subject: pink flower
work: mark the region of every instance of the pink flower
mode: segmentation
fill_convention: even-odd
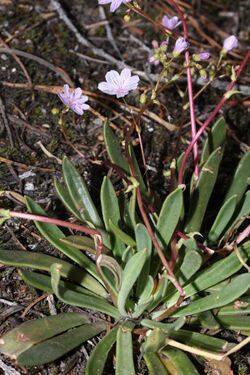
[[[76,113],[79,115],[83,115],[84,111],[84,110],[88,110],[90,108],[88,104],[85,104],[88,99],[88,97],[84,95],[82,95],[82,91],[79,87],[75,89],[72,91],[70,91],[69,86],[66,84],[63,91],[58,93],[58,95],[62,102]]]
[[[238,44],[238,39],[233,35],[230,36],[224,40],[223,47],[223,49],[227,52],[231,51],[232,49],[237,48]]]
[[[131,75],[131,70],[126,68],[124,68],[119,75],[118,71],[112,70],[107,73],[105,77],[106,78],[106,82],[102,82],[98,84],[98,89],[103,92],[110,95],[116,95],[117,99],[125,96],[130,92],[128,91],[134,90],[138,87],[139,79],[138,75],[132,76]]]
[[[189,43],[182,37],[179,37],[176,41],[173,53],[173,55],[177,57],[180,53],[184,51],[189,47]]]
[[[162,25],[168,29],[171,30],[175,29],[181,22],[180,22],[178,17],[177,16],[171,17],[170,17],[166,15],[162,18]]]
[[[98,0],[99,4],[100,5],[111,4],[110,6],[110,10],[111,12],[115,12],[120,6],[122,4],[124,4],[129,2],[132,0]]]

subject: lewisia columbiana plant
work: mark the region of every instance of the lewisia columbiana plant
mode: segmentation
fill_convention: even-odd
[[[113,12],[114,12],[119,8],[121,4],[124,4],[129,2],[132,0],[99,0],[99,5],[111,4],[110,7],[110,11]]]
[[[103,92],[110,95],[116,95],[117,98],[120,98],[126,96],[129,92],[130,91],[134,90],[138,87],[139,79],[138,75],[132,76],[131,75],[131,70],[127,68],[124,68],[119,75],[118,71],[112,70],[107,73],[105,77],[106,78],[106,82],[102,82],[98,84],[98,89]]]
[[[58,93],[58,95],[62,102],[76,113],[79,115],[83,115],[84,111],[89,109],[90,108],[88,104],[86,104],[87,100],[88,100],[88,96],[82,95],[82,91],[79,87],[70,92],[70,87],[66,84],[64,87],[63,91]]]

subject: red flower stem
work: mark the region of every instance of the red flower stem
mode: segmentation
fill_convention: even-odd
[[[188,91],[189,102],[190,114],[191,126],[192,138],[193,140],[196,135],[197,130],[196,127],[196,120],[194,102],[193,92],[192,77],[190,65],[190,57],[189,50],[186,50],[185,54],[186,68],[187,77]],[[188,41],[188,36],[189,38],[187,24],[183,13],[182,11],[176,3],[175,0],[167,0],[167,2],[173,6],[176,10],[180,18],[182,23],[183,29],[184,38]],[[194,172],[195,176],[199,177],[199,170],[198,151],[198,147],[197,143],[194,143],[192,149],[193,147],[194,163],[195,167]]]
[[[225,93],[218,104],[217,105],[207,119],[200,128],[193,139],[192,140],[187,149],[183,157],[179,173],[178,179],[178,183],[179,185],[183,184],[183,177],[186,164],[188,158],[193,148],[194,144],[196,144],[199,138],[203,133],[212,120],[213,120],[224,104],[227,100],[226,93],[228,93],[234,86],[237,80],[242,72],[250,57],[250,52],[249,50],[236,73],[236,79],[231,82],[228,86]]]
[[[44,216],[30,214],[28,213],[24,213],[20,212],[10,211],[9,213],[10,217],[22,218],[23,219],[41,222],[57,225],[63,227],[69,228],[74,230],[82,232],[86,234],[96,236],[97,244],[97,250],[96,248],[97,258],[101,253],[103,244],[102,240],[102,236],[100,232],[94,229],[90,228],[77,224],[72,223],[58,219],[48,217]]]
[[[248,225],[244,230],[244,231],[240,233],[236,240],[236,243],[237,245],[241,243],[244,239],[249,237],[250,235],[250,225]]]

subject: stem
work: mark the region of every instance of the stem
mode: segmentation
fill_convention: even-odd
[[[249,50],[237,71],[236,79],[231,82],[228,86],[225,93],[218,104],[217,105],[202,126],[198,131],[195,136],[192,140],[187,149],[183,157],[179,173],[178,179],[178,183],[179,185],[183,184],[183,177],[186,164],[188,158],[192,150],[194,145],[210,123],[214,118],[223,106],[227,99],[226,97],[226,93],[228,93],[234,86],[237,80],[242,72],[250,57],[250,52]]]
[[[193,91],[192,81],[192,77],[190,65],[190,56],[189,51],[188,49],[185,53],[186,69],[187,74],[188,92],[190,111],[191,128],[192,136],[193,140],[196,135],[196,120],[194,104]],[[184,37],[188,42],[188,36],[189,38],[188,31],[186,21],[184,15],[182,11],[176,3],[175,0],[167,0],[167,2],[171,4],[176,10],[180,17],[182,23],[183,29]],[[197,143],[194,143],[192,147],[193,151],[194,159],[195,170],[194,171],[195,176],[198,177],[199,175],[198,149],[198,147]]]
[[[97,244],[96,252],[97,256],[98,257],[101,253],[103,244],[102,241],[102,236],[100,232],[94,229],[90,228],[77,224],[72,223],[58,219],[37,215],[26,213],[11,211],[9,213],[10,217],[22,218],[23,219],[41,222],[57,225],[59,226],[68,228],[82,232],[86,234],[96,236]]]
[[[236,244],[240,244],[245,238],[249,237],[250,233],[250,225],[248,225],[238,236],[236,240]]]

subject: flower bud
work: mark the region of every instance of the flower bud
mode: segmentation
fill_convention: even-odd
[[[140,95],[140,103],[144,105],[146,103],[147,99],[146,95],[144,93]]]
[[[128,23],[128,21],[129,23],[131,18],[129,14],[126,14],[123,19],[124,19],[124,22]]]
[[[175,46],[173,51],[173,55],[174,57],[178,57],[180,53],[184,51],[189,47],[189,43],[182,37],[179,37],[176,41]]]
[[[202,70],[199,70],[200,77],[205,80],[209,77],[208,76],[207,73],[205,69],[200,69]]]
[[[194,54],[193,57],[194,61],[204,61],[209,59],[210,57],[210,53],[206,52],[202,52],[198,54]]]
[[[238,44],[238,39],[233,35],[230,36],[224,40],[222,52],[222,54],[226,54],[226,53],[231,51],[232,49],[237,48]]]

